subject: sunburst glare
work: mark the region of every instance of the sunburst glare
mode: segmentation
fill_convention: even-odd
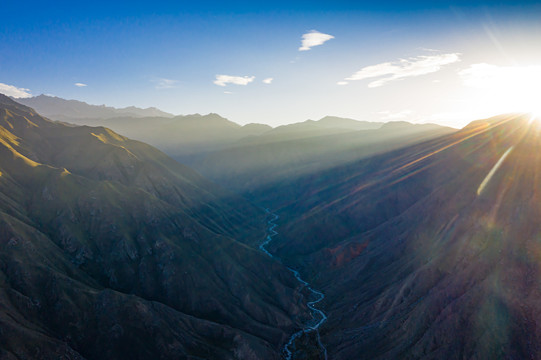
[[[469,103],[468,106],[474,114],[489,108],[491,112],[515,112],[528,113],[532,114],[532,120],[539,117],[541,113],[541,102],[539,98],[539,94],[541,90],[541,66],[537,65],[533,66],[499,66],[482,63],[484,64],[475,64],[464,70],[459,73],[465,86],[472,88],[472,93],[468,94]]]

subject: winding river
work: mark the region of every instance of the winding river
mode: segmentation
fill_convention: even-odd
[[[302,279],[298,271],[288,267],[298,281],[312,293],[316,299],[307,303],[307,306],[311,309],[312,315],[312,320],[304,324],[304,328],[294,333],[285,345],[283,350],[286,360],[292,360],[293,352],[295,344],[295,340],[305,333],[315,332],[318,344],[324,355],[325,360],[327,360],[327,351],[320,338],[319,328],[327,319],[326,314],[315,306],[326,297],[323,293],[317,290],[313,289],[309,283]],[[266,249],[266,247],[278,233],[275,229],[277,226],[276,221],[279,217],[277,214],[271,213],[269,209],[265,211],[272,217],[268,222],[268,234],[264,242],[258,247],[270,257],[281,262],[281,259],[275,256]]]

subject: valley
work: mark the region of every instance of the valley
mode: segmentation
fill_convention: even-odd
[[[25,1],[3,1],[0,8],[0,360],[541,360],[541,2],[521,0],[381,1],[182,1]]]
[[[0,231],[3,247],[0,258],[2,311],[0,315],[2,358],[33,357],[35,350],[52,359],[62,354],[68,358],[148,358],[156,354],[171,358],[279,358],[281,349],[289,334],[310,316],[310,309],[304,304],[302,287],[288,270],[259,251],[257,245],[264,234],[265,213],[241,198],[216,186],[148,145],[127,139],[105,128],[69,127],[49,121],[28,108],[0,95],[1,127],[0,168],[1,225]]]
[[[288,267],[295,277],[302,285],[306,287],[311,294],[316,297],[316,300],[307,302],[307,306],[312,310],[312,319],[304,325],[302,329],[294,333],[284,347],[285,357],[286,360],[291,360],[296,349],[295,350],[296,343],[301,336],[306,336],[312,332],[316,333],[317,344],[322,352],[324,360],[327,360],[327,351],[320,338],[319,329],[327,319],[326,315],[322,310],[317,308],[316,305],[326,297],[322,292],[313,289],[309,283],[302,279],[298,271]],[[272,237],[278,235],[275,229],[277,225],[275,222],[280,216],[271,213],[267,208],[267,212],[271,218],[268,222],[269,225],[267,239],[258,247],[270,257],[278,261],[282,261],[269,252],[265,247],[272,241]]]
[[[460,353],[469,358],[537,357],[536,309],[537,255],[538,176],[540,125],[527,114],[509,114],[473,122],[460,130],[392,122],[375,129],[359,130],[356,126],[336,132],[322,126],[314,136],[312,125],[285,137],[269,133],[231,143],[213,155],[191,148],[189,156],[203,173],[214,171],[210,181],[149,145],[122,136],[104,127],[78,126],[52,121],[6,97],[0,97],[2,115],[0,156],[1,238],[4,244],[0,265],[2,283],[0,323],[9,332],[0,333],[1,357],[32,357],[30,344],[51,359],[62,353],[69,359],[132,358],[145,359],[159,353],[165,358],[268,359],[335,359],[448,358]]]

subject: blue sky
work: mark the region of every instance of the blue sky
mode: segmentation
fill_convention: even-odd
[[[216,112],[238,123],[261,122],[276,125],[335,115],[375,121],[402,120],[417,122],[436,122],[460,127],[470,120],[504,111],[533,111],[538,101],[530,95],[538,90],[541,79],[541,6],[531,2],[407,2],[403,1],[361,2],[254,2],[117,2],[113,4],[97,1],[85,3],[53,1],[2,4],[0,16],[0,92],[21,96],[45,94],[120,107],[133,105],[141,107],[155,106],[176,114]],[[320,45],[303,47],[303,35]]]

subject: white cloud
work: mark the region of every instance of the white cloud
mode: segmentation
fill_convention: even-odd
[[[161,89],[168,89],[176,87],[176,84],[179,82],[176,80],[164,78],[156,78],[158,79],[150,80],[155,83],[155,88],[160,90]]]
[[[334,38],[334,36],[327,34],[321,33],[315,30],[309,32],[302,35],[302,46],[297,50],[302,51],[309,51],[312,47],[321,45],[327,41]]]
[[[75,83],[74,85],[78,87],[86,87],[87,85],[88,84],[80,83]]]
[[[0,83],[0,93],[9,96],[16,98],[28,98],[33,96],[30,94],[30,90],[25,88],[18,88],[14,86],[5,84],[4,83]]]
[[[344,80],[350,81],[367,79],[372,78],[381,78],[369,83],[368,87],[372,88],[381,86],[391,81],[433,73],[441,70],[442,66],[454,63],[460,61],[460,53],[445,54],[425,56],[420,56],[408,59],[401,59],[397,62],[387,62],[365,67]]]
[[[216,79],[213,83],[219,86],[225,86],[228,84],[242,85],[246,85],[253,81],[255,78],[255,76],[245,76],[241,77],[241,76],[219,75],[216,75]]]
[[[541,84],[541,66],[528,66],[524,67],[514,66],[499,66],[483,63],[479,64],[474,64],[458,73],[462,80],[463,84],[469,87],[484,89],[501,89],[503,88],[515,90],[519,90],[531,88],[532,84]]]
[[[267,78],[261,81],[266,84],[271,84],[273,80],[273,78]]]
[[[232,92],[228,91],[224,91],[224,94],[234,94]]]
[[[338,80],[337,85],[346,85],[349,83],[346,81],[339,81]]]

